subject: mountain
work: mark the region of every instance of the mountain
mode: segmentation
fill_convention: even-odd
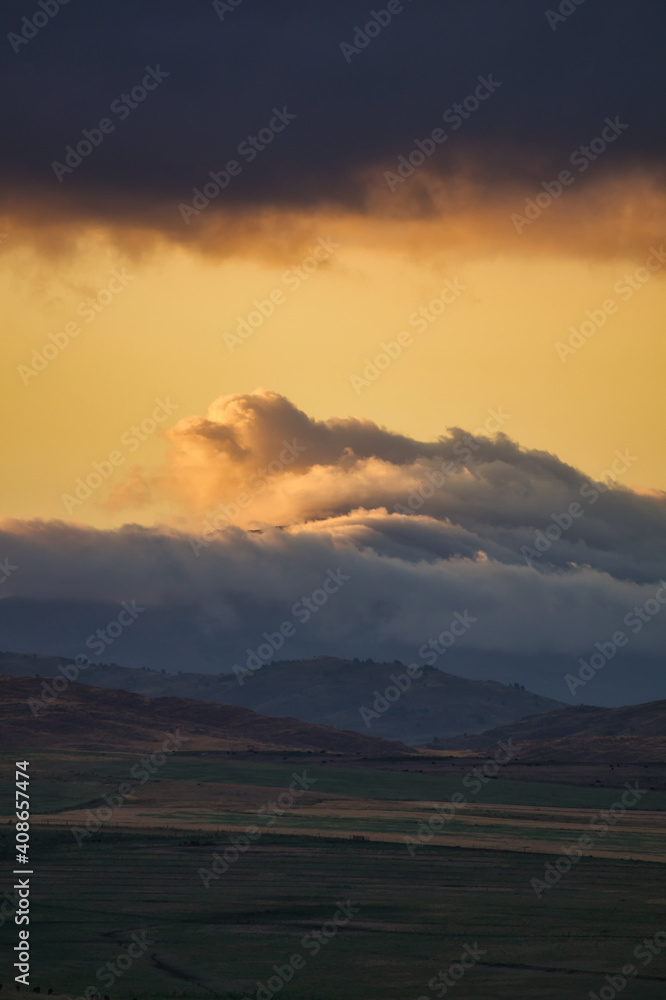
[[[537,715],[466,738],[441,741],[430,745],[439,749],[466,749],[483,751],[503,740],[512,739],[518,750],[516,759],[526,761],[613,761],[656,762],[666,759],[666,699],[627,707],[610,709],[584,705],[563,708],[544,715]]]
[[[276,662],[238,678],[233,674],[164,673],[159,671],[113,665],[92,665],[81,669],[78,680],[90,685],[127,690],[152,697],[173,696],[248,708],[265,715],[296,718],[312,723],[416,745],[464,734],[478,733],[529,716],[561,708],[563,703],[539,696],[516,686],[459,677],[425,665],[419,678],[408,678],[403,664],[350,661],[327,656],[308,660]],[[63,658],[7,653],[0,653],[0,672],[15,675],[60,676],[60,669],[71,662]],[[395,677],[400,683],[406,690],[398,692]]]
[[[409,753],[409,749],[401,744],[283,718],[268,718],[246,709],[173,697],[150,698],[119,690],[106,690],[71,681],[53,701],[35,715],[30,707],[43,697],[43,682],[38,678],[1,676],[0,681],[0,742],[4,748],[17,748],[22,754],[41,749],[105,751],[155,750],[165,739],[167,733],[179,733],[186,751],[232,750],[237,751],[305,751],[382,756]]]

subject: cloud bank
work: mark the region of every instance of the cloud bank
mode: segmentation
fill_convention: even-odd
[[[27,36],[7,49],[0,92],[0,119],[7,142],[0,167],[0,211],[19,235],[39,239],[39,223],[51,246],[80,237],[82,224],[108,226],[128,244],[144,244],[150,233],[221,252],[258,245],[257,228],[268,234],[277,217],[293,216],[294,231],[315,213],[448,219],[447,239],[466,243],[481,228],[489,242],[510,216],[569,166],[577,181],[558,204],[569,204],[558,221],[546,216],[534,230],[537,242],[588,241],[590,223],[610,222],[607,204],[609,185],[623,185],[622,209],[614,212],[613,246],[628,251],[652,241],[648,217],[664,214],[663,72],[660,46],[666,15],[660,4],[637,0],[630,15],[621,0],[589,0],[561,25],[550,24],[542,2],[406,3],[376,37],[344,54],[371,15],[350,0],[329,7],[253,0],[220,18],[211,4],[118,1],[114,6],[68,5],[38,31],[23,25],[25,6],[14,1],[2,5],[0,26],[6,38]],[[229,174],[229,183],[216,195],[199,194],[198,215],[185,221],[178,205],[190,204],[220,170]],[[600,154],[596,142],[608,117],[624,122],[628,128]],[[268,135],[277,111],[294,116],[284,130]],[[433,153],[432,132],[438,128],[448,134]],[[394,185],[384,175],[403,169]],[[530,228],[516,246],[533,239]],[[598,251],[607,244],[596,236]]]
[[[548,453],[524,449],[496,429],[509,415],[493,413],[482,430],[452,429],[436,441],[420,442],[356,417],[314,421],[281,395],[264,390],[215,400],[204,416],[181,419],[170,432],[172,451],[164,468],[141,473],[143,494],[180,505],[188,529],[127,527],[107,532],[60,522],[6,522],[0,535],[0,550],[16,568],[2,584],[0,644],[34,651],[36,621],[44,652],[85,653],[88,636],[118,615],[118,604],[133,600],[146,611],[97,659],[182,669],[227,670],[290,621],[294,632],[280,648],[282,658],[328,654],[418,661],[420,647],[445,629],[456,611],[476,619],[441,666],[447,670],[464,654],[467,675],[505,677],[513,656],[532,689],[566,699],[563,675],[622,629],[629,643],[595,678],[585,701],[633,701],[638,690],[657,698],[662,683],[657,665],[666,637],[666,614],[655,596],[666,573],[666,503],[663,495],[641,495],[600,474],[593,479]],[[607,472],[619,479],[632,454],[618,452]],[[115,503],[127,503],[135,494],[136,481],[120,490]],[[332,574],[339,584],[333,592],[323,584]]]

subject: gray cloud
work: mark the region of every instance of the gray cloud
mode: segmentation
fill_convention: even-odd
[[[282,525],[358,514],[357,522],[372,526],[370,534],[381,553],[397,545],[406,561],[486,553],[491,560],[509,564],[532,565],[543,571],[586,565],[615,577],[641,583],[657,582],[666,572],[666,502],[663,495],[641,495],[621,485],[621,477],[640,457],[625,450],[610,457],[608,467],[588,476],[547,452],[524,449],[503,434],[453,428],[434,442],[420,442],[357,418],[313,420],[280,394],[259,390],[253,393],[222,397],[210,405],[205,418],[186,417],[169,432],[173,451],[164,469],[145,473],[143,486],[150,482],[149,499],[179,499],[190,513],[196,534],[227,519],[248,527],[269,523]],[[487,430],[496,430],[510,419],[501,411],[486,420]],[[376,512],[368,523],[367,511],[386,510],[380,531]],[[117,502],[127,499],[122,487]]]
[[[26,651],[95,654],[98,659],[179,669],[228,670],[288,620],[295,627],[281,655],[290,658],[323,654],[413,660],[422,644],[437,636],[457,610],[476,619],[442,666],[455,663],[469,675],[512,679],[511,656],[523,682],[541,693],[566,698],[561,676],[619,629],[630,639],[614,665],[596,679],[591,700],[632,701],[640,688],[651,698],[662,694],[656,663],[666,638],[666,612],[652,614],[636,629],[632,609],[652,601],[666,572],[666,506],[663,496],[642,495],[617,485],[597,483],[549,453],[525,449],[501,434],[492,438],[454,428],[435,442],[418,442],[356,418],[314,421],[278,394],[261,392],[216,400],[204,418],[186,418],[172,430],[173,455],[164,469],[144,473],[156,499],[180,497],[192,525],[192,533],[130,525],[112,532],[57,522],[6,522],[0,534],[0,549],[18,569],[5,580],[0,605],[0,645]],[[135,624],[99,653],[86,640],[118,615],[118,605],[134,599],[144,610]],[[240,486],[253,477],[264,486],[238,508],[239,522],[214,530],[214,516],[201,514],[202,499],[230,512]],[[349,578],[306,617],[304,600],[320,589],[329,571]],[[304,449],[269,475],[264,469],[287,440]],[[183,469],[195,493],[183,490]],[[622,658],[633,667],[623,675]],[[577,503],[580,516],[566,513]]]
[[[183,238],[194,229],[185,227],[176,207],[236,155],[244,170],[208,213],[226,212],[223,246],[238,214],[253,208],[299,209],[326,206],[367,212],[369,179],[387,191],[382,171],[397,168],[398,159],[441,125],[449,129],[449,141],[427,164],[443,180],[463,177],[484,198],[528,194],[569,165],[568,154],[597,135],[606,115],[620,115],[631,124],[629,135],[582,177],[581,184],[596,183],[610,171],[627,177],[637,167],[662,182],[665,138],[656,124],[663,113],[664,74],[661,52],[665,10],[657,3],[635,0],[630,17],[620,0],[589,0],[553,32],[543,2],[473,0],[443,5],[435,0],[413,3],[348,63],[339,47],[370,19],[369,8],[350,0],[327,6],[253,0],[220,21],[211,4],[118,1],[115,5],[67,5],[42,30],[24,29],[32,38],[13,52],[6,42],[0,114],[6,145],[0,168],[4,192],[0,206],[39,204],[37,222],[45,221],[44,204],[56,215],[144,225]],[[237,152],[240,143],[266,125],[275,105],[297,115],[289,130],[251,161]],[[108,115],[116,128],[59,185],[52,166]],[[502,85],[459,129],[442,121],[444,112],[474,92],[479,77],[490,74]],[[169,75],[144,103],[113,111],[112,104],[142,80],[148,63]],[[25,4],[7,0],[0,13],[4,38],[23,30]],[[419,187],[411,211],[427,215],[438,210],[429,192]]]

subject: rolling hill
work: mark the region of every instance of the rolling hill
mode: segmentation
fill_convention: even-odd
[[[464,749],[484,751],[502,740],[512,739],[519,750],[515,759],[525,761],[612,761],[657,762],[666,760],[666,699],[620,708],[600,708],[586,705],[566,707],[543,715],[536,715],[476,735],[430,744],[438,749]]]
[[[156,749],[165,739],[165,735],[179,730],[185,751],[311,751],[376,756],[409,753],[409,749],[401,744],[313,725],[288,718],[268,718],[247,709],[172,697],[150,698],[119,690],[106,690],[71,681],[52,703],[35,715],[31,707],[43,695],[41,679],[1,676],[0,681],[0,743],[5,749],[14,748],[25,754],[32,750],[142,751]]]
[[[297,718],[303,721],[416,745],[439,739],[482,732],[539,713],[561,708],[563,703],[500,682],[466,679],[424,665],[422,672],[395,701],[382,700],[387,688],[395,688],[394,676],[406,674],[403,664],[350,661],[331,657],[320,657],[308,660],[280,661],[244,676],[242,685],[234,674],[165,673],[161,671],[108,665],[92,665],[82,669],[78,679],[88,685],[126,690],[152,697],[170,696],[244,707],[268,716]],[[0,672],[17,676],[60,676],[60,668],[70,662],[60,657],[0,653]]]

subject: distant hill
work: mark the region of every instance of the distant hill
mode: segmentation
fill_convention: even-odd
[[[99,664],[82,669],[78,679],[86,684],[131,691],[153,697],[172,696],[246,707],[268,716],[297,718],[308,722],[416,745],[464,734],[474,734],[530,716],[559,709],[563,703],[500,682],[466,679],[424,665],[421,677],[412,681],[409,689],[382,711],[376,711],[377,696],[393,685],[392,675],[404,674],[406,668],[400,663],[372,663],[320,657],[309,660],[276,662],[248,675],[241,686],[234,674],[163,673],[159,671]],[[0,653],[0,672],[20,676],[30,675],[55,676],[70,661],[57,657]]]
[[[500,740],[511,738],[518,749],[517,759],[524,761],[617,761],[653,762],[666,761],[666,699],[643,704],[619,708],[601,708],[585,705],[568,707],[542,715],[537,715],[466,738],[441,741],[429,745],[441,749],[466,749],[483,751],[493,746]]]
[[[292,719],[272,719],[242,708],[171,697],[150,698],[119,690],[107,690],[71,681],[49,708],[36,716],[31,712],[30,699],[42,698],[43,679],[0,676],[0,744],[5,748],[16,748],[22,755],[37,749],[155,751],[164,740],[167,732],[174,733],[178,728],[185,739],[181,750],[306,751],[382,756],[409,753],[409,749],[401,744],[309,724]]]

